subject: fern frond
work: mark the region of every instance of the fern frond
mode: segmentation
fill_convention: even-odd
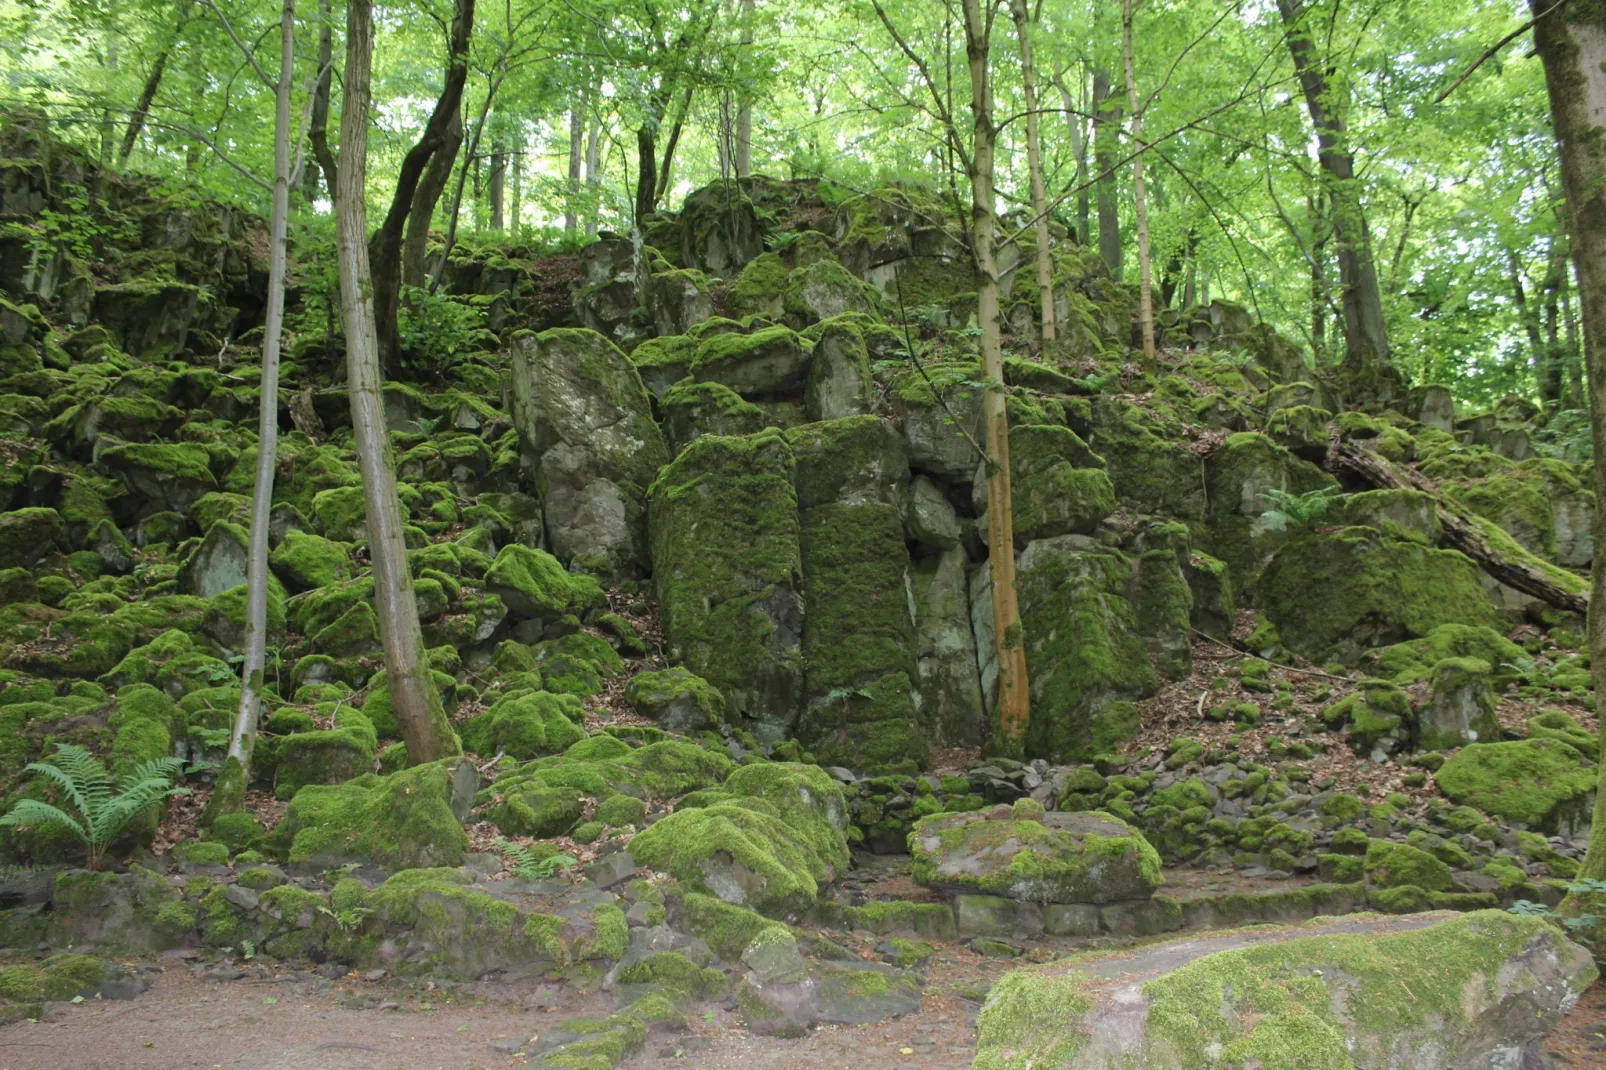
[[[169,756],[164,758],[148,760],[118,779],[118,791],[127,792],[135,785],[148,780],[161,780],[164,784],[173,782],[183,772],[183,760],[175,756]]]
[[[91,837],[81,824],[59,808],[37,800],[24,798],[18,801],[10,812],[0,818],[0,827],[18,827],[61,826],[88,845]]]

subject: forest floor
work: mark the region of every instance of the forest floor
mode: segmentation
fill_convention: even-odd
[[[145,961],[151,988],[130,1002],[53,1003],[42,1020],[11,1025],[0,1034],[0,1070],[188,1070],[517,1070],[527,1062],[522,1050],[545,1026],[576,1014],[606,1015],[613,1004],[608,994],[533,981],[467,985],[452,990],[353,973],[334,981],[309,972],[227,964],[210,966],[169,954]],[[719,1004],[691,1017],[687,1031],[650,1036],[644,1048],[626,1059],[619,1070],[859,1070],[867,1066],[967,1070],[975,1052],[975,1021],[984,992],[997,977],[1027,960],[1055,958],[1070,948],[1034,948],[1025,959],[988,959],[961,945],[944,945],[927,968],[922,1006],[910,1015],[865,1026],[820,1028],[797,1040],[747,1034],[733,1008]],[[1555,1070],[1606,1069],[1606,983],[1590,988],[1545,1045]]]

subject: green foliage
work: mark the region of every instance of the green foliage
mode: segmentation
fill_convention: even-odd
[[[566,854],[556,853],[544,853],[530,846],[499,839],[493,845],[504,854],[518,876],[534,880],[544,880],[552,878],[561,872],[566,873],[579,863],[576,858]]]
[[[419,287],[404,287],[398,315],[398,335],[404,355],[403,366],[420,377],[439,378],[459,364],[469,353],[495,346],[494,336],[486,337],[483,310],[463,301]]]
[[[189,793],[189,788],[172,786],[183,767],[180,758],[168,757],[144,761],[128,773],[114,780],[102,761],[75,744],[57,743],[54,763],[38,762],[28,764],[23,771],[35,774],[64,801],[69,803],[76,816],[54,805],[36,799],[22,798],[0,821],[0,827],[26,828],[49,827],[64,830],[86,846],[88,869],[98,869],[108,846],[130,821],[169,796]]]
[[[1334,487],[1326,487],[1299,494],[1293,494],[1273,487],[1262,492],[1262,498],[1272,507],[1260,518],[1266,530],[1283,531],[1289,529],[1307,529],[1313,527],[1343,495],[1342,489]]]

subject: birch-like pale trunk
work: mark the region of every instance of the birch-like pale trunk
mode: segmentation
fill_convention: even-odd
[[[335,203],[342,322],[346,341],[348,389],[351,405],[354,441],[363,485],[369,550],[375,584],[375,603],[390,695],[411,764],[420,764],[461,752],[432,682],[421,636],[396,484],[393,454],[384,414],[379,350],[367,240],[365,191],[374,27],[371,0],[349,0],[341,143]]]
[[[1057,337],[1053,290],[1053,268],[1037,99],[1037,89],[1027,0],[1010,0],[1010,12],[1016,28],[1022,69],[1022,87],[1027,119],[1027,150],[1032,208],[1035,220],[1037,278],[1040,298],[1041,341],[1046,345],[1055,341]]]
[[[1140,282],[1139,325],[1145,367],[1151,369],[1156,365],[1156,352],[1152,294],[1152,271],[1144,169],[1143,119],[1136,90],[1133,55],[1133,20],[1134,0],[1122,0],[1123,61],[1134,154],[1133,159],[1135,221],[1137,234]]]

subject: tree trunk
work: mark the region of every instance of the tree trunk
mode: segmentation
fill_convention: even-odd
[[[1563,359],[1560,335],[1560,292],[1567,268],[1563,242],[1552,239],[1550,243],[1546,275],[1543,285],[1544,349],[1540,364],[1541,380],[1539,391],[1545,407],[1550,410],[1561,409],[1565,390]]]
[[[516,236],[519,230],[521,217],[523,159],[524,153],[523,136],[521,132],[515,143],[510,159],[510,182],[509,229]]]
[[[1077,108],[1077,102],[1065,85],[1062,77],[1056,77],[1055,82],[1060,94],[1075,163],[1075,177],[1077,225],[1076,242],[1085,248],[1091,245],[1090,200],[1088,180],[1088,146],[1084,121]]]
[[[593,201],[586,214],[586,235],[594,238],[598,231],[600,207],[596,202],[595,194],[602,178],[600,168],[600,136],[601,120],[600,115],[593,113],[588,118],[589,125],[587,133],[585,164],[585,181]],[[590,101],[596,100],[595,89],[590,89],[588,93]]]
[[[178,43],[193,8],[194,0],[180,0],[177,11],[176,23],[171,40],[157,55],[130,116],[118,154],[119,165],[126,161],[134,149],[148,119],[150,110],[163,78],[172,49]]]
[[[1122,0],[1123,62],[1133,145],[1134,202],[1140,278],[1139,297],[1139,327],[1145,367],[1152,370],[1156,363],[1156,351],[1152,294],[1152,271],[1144,170],[1143,118],[1136,90],[1133,55],[1133,0]]]
[[[1103,70],[1095,70],[1093,77],[1092,108],[1094,115],[1094,165],[1097,170],[1097,210],[1099,226],[1099,250],[1102,258],[1115,280],[1122,278],[1123,250],[1117,195],[1117,166],[1119,125],[1121,121],[1121,107],[1113,100],[1109,73]]]
[[[736,176],[740,178],[749,176],[752,171],[751,157],[752,139],[752,101],[745,96],[738,103],[735,126],[734,149],[734,164]],[[755,0],[740,0],[740,13],[744,23],[740,36],[740,43],[745,48],[750,47],[754,40],[754,32],[751,24],[755,10]]]
[[[475,124],[462,165],[458,172],[451,209],[448,215],[448,227],[439,262],[430,282],[429,292],[433,294],[438,290],[457,237],[464,189],[472,163],[476,158],[491,106],[502,81],[498,78],[492,80],[487,89],[487,95]]]
[[[456,0],[448,48],[448,60],[442,91],[417,143],[407,153],[402,162],[395,191],[385,219],[373,237],[369,251],[373,289],[373,303],[380,357],[384,367],[395,368],[399,357],[397,322],[402,275],[401,253],[406,223],[412,209],[415,195],[432,156],[448,147],[450,126],[457,118],[468,70],[468,55],[474,20],[475,0]],[[342,114],[342,133],[347,128]]]
[[[270,228],[270,262],[261,361],[258,444],[248,545],[246,618],[240,697],[225,764],[205,813],[208,823],[220,814],[241,810],[249,781],[252,755],[257,735],[264,686],[269,594],[269,531],[277,457],[279,367],[284,307],[290,184],[290,135],[295,28],[294,0],[283,0],[281,15],[281,60],[275,96],[274,173]]]
[[[1036,84],[1027,0],[1010,0],[1010,12],[1016,28],[1022,69],[1023,98],[1027,116],[1027,151],[1032,207],[1035,220],[1037,277],[1040,301],[1041,339],[1045,345],[1057,339],[1053,286],[1053,271],[1050,232],[1037,103]]]
[[[499,139],[493,142],[489,181],[490,215],[490,229],[501,232],[504,228],[506,161],[505,147]]]
[[[1528,341],[1532,368],[1542,401],[1546,401],[1544,390],[1545,348],[1536,311],[1529,303],[1524,282],[1524,274],[1517,253],[1509,247],[1506,251],[1508,273],[1514,306]]]
[[[972,198],[971,242],[976,272],[983,372],[987,382],[983,397],[987,457],[989,554],[998,676],[998,747],[1008,753],[1022,753],[1030,717],[1024,641],[1017,600],[1008,425],[1003,379],[998,272],[994,254],[996,227],[993,182],[995,128],[992,115],[992,89],[988,67],[991,18],[982,16],[981,0],[962,0],[974,120],[974,139],[971,170]]]
[[[1318,194],[1307,197],[1307,210],[1311,221],[1312,237],[1310,271],[1311,324],[1313,355],[1318,367],[1325,362],[1327,349],[1327,324],[1330,296],[1326,271],[1326,229],[1323,225],[1322,197]]]
[[[429,235],[435,209],[454,168],[463,141],[461,118],[455,113],[448,125],[445,145],[432,156],[415,192],[412,206],[408,214],[402,253],[402,283],[408,286],[423,287],[428,283],[427,252]]]
[[[348,0],[348,22],[341,131],[341,159],[335,202],[341,310],[346,341],[348,387],[351,403],[354,440],[362,481],[377,614],[391,699],[411,763],[416,764],[459,753],[459,747],[432,681],[425,655],[407,557],[391,447],[384,416],[380,359],[368,258],[365,192],[373,32],[371,0]]]
[[[1583,360],[1576,312],[1571,296],[1571,263],[1562,275],[1561,300],[1563,311],[1565,350],[1567,365],[1569,390],[1567,407],[1577,409],[1585,408],[1588,403],[1583,383]]]
[[[1564,193],[1568,211],[1570,246],[1576,269],[1593,439],[1598,458],[1606,447],[1606,114],[1597,103],[1606,98],[1606,13],[1598,3],[1575,3],[1554,11],[1554,0],[1529,0],[1535,17],[1534,41],[1545,70],[1554,133],[1559,145]],[[1597,793],[1589,844],[1579,878],[1606,879],[1606,767],[1603,763],[1603,789]],[[1597,700],[1606,709],[1606,612],[1589,614],[1589,647]],[[1596,551],[1592,566],[1592,600],[1596,606],[1606,605],[1606,552]],[[1592,532],[1597,547],[1606,548],[1606,508],[1596,508]],[[1597,502],[1606,502],[1606,464],[1594,464],[1592,482]]]
[[[1277,0],[1288,44],[1318,141],[1318,158],[1324,177],[1332,232],[1339,260],[1346,351],[1342,370],[1360,380],[1375,379],[1378,367],[1389,365],[1389,352],[1379,286],[1357,180],[1354,176],[1354,157],[1347,144],[1342,105],[1333,100],[1322,60],[1318,57],[1304,18],[1304,0]]]
[[[576,106],[570,111],[569,136],[568,184],[568,201],[565,211],[565,232],[572,235],[579,227],[578,207],[582,167],[583,137],[584,133],[583,116],[580,107]]]
[[[656,203],[657,175],[657,155],[654,122],[641,125],[637,132],[638,168],[634,215],[636,225],[642,225],[654,211]]]
[[[309,131],[309,139],[316,159],[323,174],[329,197],[333,199],[336,183],[336,162],[328,140],[327,131],[332,75],[332,23],[331,0],[319,0],[319,46],[318,59],[320,74],[315,91]]]
[[[689,113],[693,92],[692,87],[688,87],[682,99],[676,115],[657,175],[657,181],[654,198],[654,211],[657,203],[661,203],[667,193],[671,179],[672,167],[686,118]]]

